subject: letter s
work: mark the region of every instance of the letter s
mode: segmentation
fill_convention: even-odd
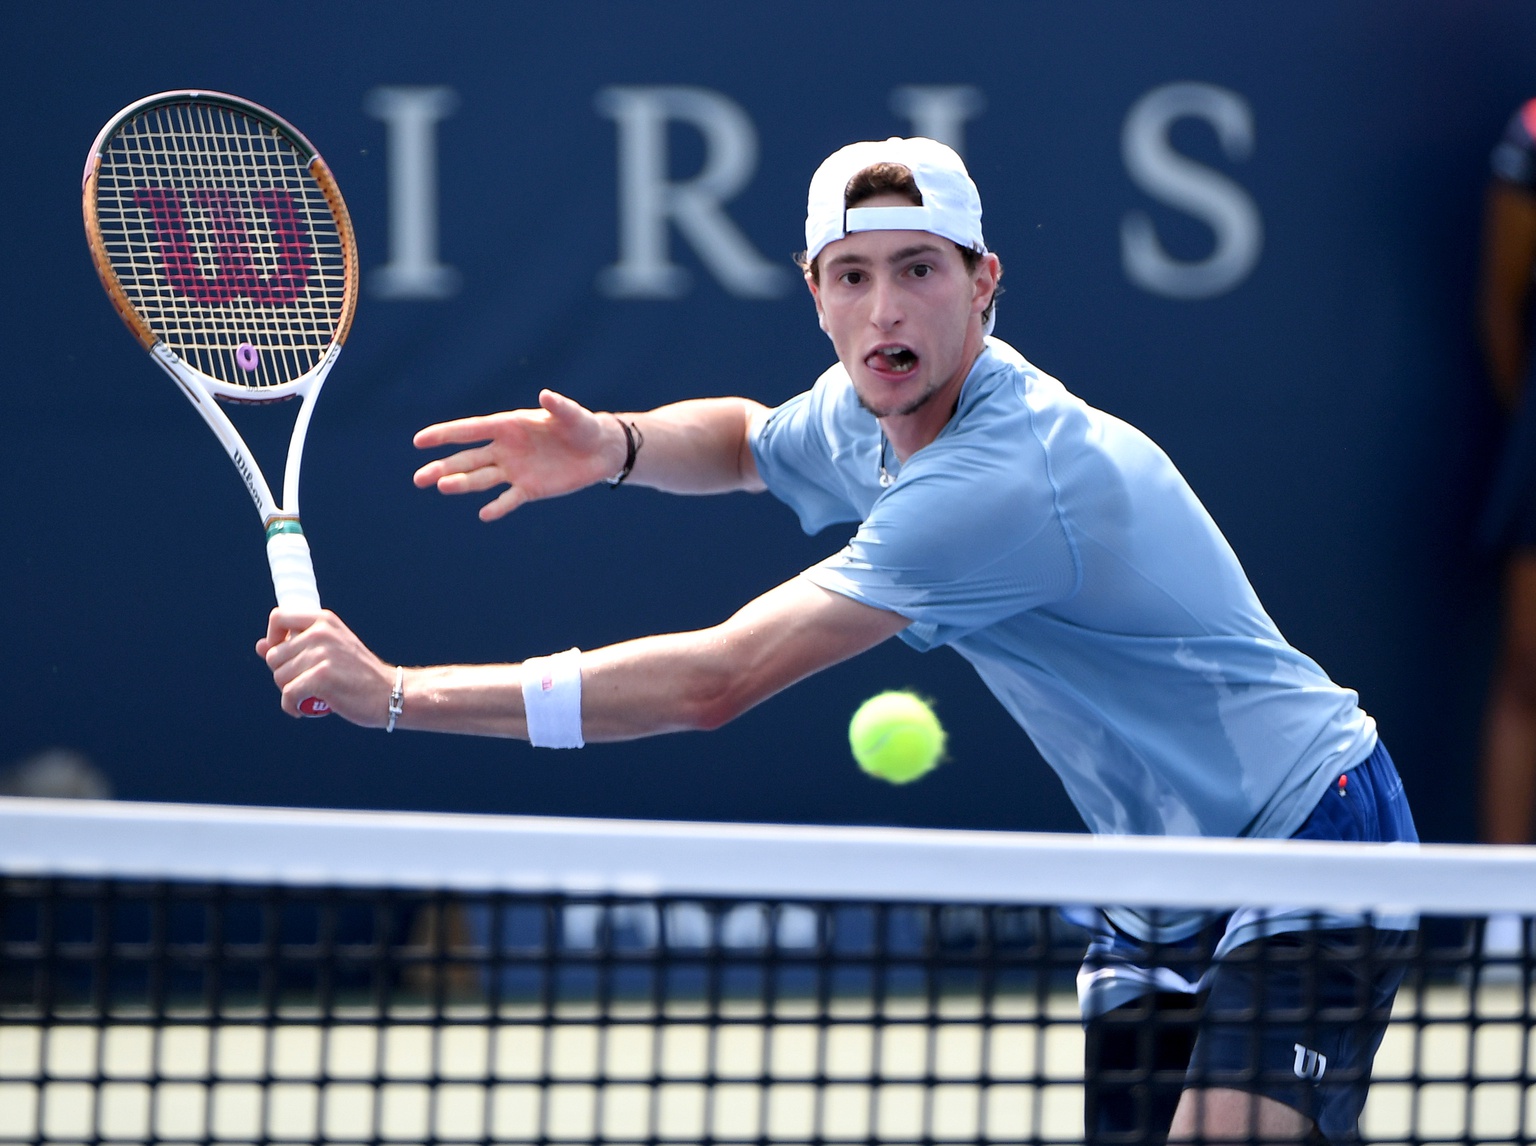
[[[1253,116],[1248,104],[1239,94],[1207,83],[1183,82],[1158,87],[1146,93],[1129,110],[1122,131],[1122,158],[1130,178],[1151,197],[1193,216],[1210,227],[1216,237],[1213,251],[1204,259],[1183,262],[1170,256],[1159,241],[1152,220],[1142,211],[1129,211],[1121,221],[1122,264],[1128,280],[1154,294],[1181,299],[1211,298],[1237,287],[1252,271],[1259,259],[1263,238],[1262,222],[1255,202],[1243,188],[1219,172],[1183,156],[1172,147],[1168,134],[1173,122],[1186,117],[1202,118],[1211,124],[1228,159],[1242,160],[1252,152],[1254,139]]]

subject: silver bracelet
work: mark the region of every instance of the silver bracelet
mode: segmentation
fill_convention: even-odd
[[[397,666],[395,676],[393,688],[389,699],[388,710],[388,722],[386,726],[386,732],[392,733],[395,729],[397,720],[403,713],[403,678],[404,670],[403,666]]]

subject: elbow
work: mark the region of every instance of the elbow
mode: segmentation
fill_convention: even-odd
[[[755,696],[744,674],[728,663],[721,661],[702,666],[688,683],[683,711],[683,717],[686,728],[693,731],[714,731],[729,723],[753,707],[760,697]]]
[[[707,732],[715,731],[732,721],[745,710],[725,705],[698,710],[691,724],[691,730]]]
[[[690,730],[707,732],[716,730],[731,722],[750,708],[751,704],[743,703],[731,690],[723,690],[718,693],[697,698],[689,707],[689,718],[688,723]]]

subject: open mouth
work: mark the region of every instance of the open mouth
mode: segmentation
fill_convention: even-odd
[[[889,346],[875,351],[867,357],[866,362],[875,369],[897,373],[910,372],[918,364],[918,356],[908,348],[901,346]]]

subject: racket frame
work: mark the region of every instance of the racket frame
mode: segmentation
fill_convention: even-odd
[[[287,121],[261,105],[227,93],[189,89],[149,95],[123,108],[102,128],[92,145],[82,178],[83,213],[93,264],[114,308],[136,338],[174,381],[218,439],[239,474],[262,520],[276,596],[281,607],[317,611],[320,606],[310,555],[299,518],[299,481],[303,450],[315,401],[349,333],[356,308],[359,278],[355,234],[334,176],[312,143]],[[343,264],[343,300],[330,343],[312,367],[294,379],[257,389],[228,384],[191,366],[157,335],[130,300],[113,266],[102,237],[97,205],[97,189],[104,150],[123,123],[155,108],[191,102],[203,103],[251,117],[283,136],[300,154],[326,200],[336,225]],[[277,501],[251,450],[219,402],[265,404],[295,397],[301,398],[284,465],[282,502]]]

